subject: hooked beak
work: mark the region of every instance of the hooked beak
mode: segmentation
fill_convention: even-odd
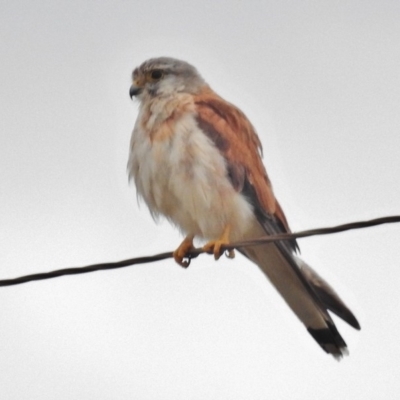
[[[131,86],[129,92],[130,98],[134,98],[133,97],[138,95],[142,92],[142,88],[138,86],[135,85],[135,84],[131,84],[133,85]]]

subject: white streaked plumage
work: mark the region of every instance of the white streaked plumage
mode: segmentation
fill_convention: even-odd
[[[144,129],[141,123],[141,113],[148,111],[141,109],[132,136],[128,166],[129,176],[134,179],[138,193],[145,201],[154,216],[164,215],[185,233],[191,233],[202,238],[210,240],[221,236],[226,224],[232,221],[232,238],[238,239],[244,236],[254,219],[252,207],[241,194],[235,191],[226,175],[226,167],[224,158],[208,137],[204,135],[197,125],[193,113],[186,113],[175,121],[173,134],[164,140],[158,140],[156,127],[170,116],[170,112],[165,112],[161,110],[173,110],[173,105],[177,99],[186,95],[180,95],[170,98],[154,99],[151,104],[152,115]],[[146,133],[154,129],[155,133],[152,138]]]

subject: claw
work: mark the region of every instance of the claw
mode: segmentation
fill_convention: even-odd
[[[230,243],[229,239],[230,231],[230,227],[231,226],[227,225],[224,230],[220,238],[216,240],[211,241],[207,243],[203,246],[203,250],[208,253],[210,254],[214,254],[215,261],[216,260],[218,260],[221,256],[223,252],[221,251],[221,247]],[[229,250],[227,250],[226,254],[228,258],[233,258],[235,257],[235,253],[233,249]]]
[[[235,258],[235,253],[234,249],[230,249],[226,251],[225,252],[226,257],[231,259]]]
[[[187,252],[188,253],[195,248],[193,245],[193,235],[188,235],[182,242],[177,249],[173,252],[173,256],[176,262],[181,266],[185,268],[187,268],[190,264],[190,257],[187,256]]]

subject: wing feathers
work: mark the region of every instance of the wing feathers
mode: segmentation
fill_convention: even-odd
[[[197,124],[219,150],[226,162],[228,177],[235,190],[243,194],[253,206],[256,222],[249,237],[257,237],[290,231],[287,221],[282,209],[274,196],[271,184],[261,159],[262,148],[258,137],[252,125],[241,111],[215,94],[207,87],[201,94],[194,96]],[[358,321],[330,286],[311,269],[292,253],[299,248],[294,240],[277,242],[273,244],[240,249],[239,251],[256,263],[273,284],[286,302],[307,328],[309,332],[325,351],[338,358],[346,353],[346,344],[340,335],[327,311],[329,309],[355,328],[360,329]]]
[[[279,220],[285,232],[290,231],[284,214],[273,193],[271,184],[261,159],[262,149],[261,143],[253,127],[245,115],[237,108],[224,100],[208,88],[194,98],[197,124],[210,139],[220,151],[227,163],[229,174],[233,187],[240,192],[244,186],[244,178],[253,187],[257,200],[265,211]]]
[[[354,315],[341,299],[331,286],[322,278],[309,266],[302,260],[298,259],[301,267],[301,271],[311,285],[314,290],[327,309],[331,311],[341,318],[354,328],[360,330],[361,328],[359,323]]]

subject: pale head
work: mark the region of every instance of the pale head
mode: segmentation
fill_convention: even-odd
[[[132,74],[133,83],[130,89],[130,97],[134,96],[141,101],[158,96],[167,96],[176,93],[198,93],[205,84],[205,82],[195,68],[187,62],[172,58],[164,57],[160,57],[147,60],[134,70]]]

